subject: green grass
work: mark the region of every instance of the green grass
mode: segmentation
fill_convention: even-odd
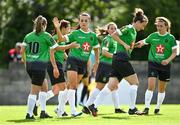
[[[28,125],[52,125],[56,124],[61,125],[180,125],[180,105],[162,105],[161,108],[161,112],[160,110],[161,115],[154,115],[153,113],[155,105],[152,105],[149,116],[138,116],[136,115],[130,116],[127,114],[114,114],[114,108],[111,106],[100,106],[99,108],[99,112],[98,117],[95,117],[88,115],[83,114],[82,116],[74,118],[70,117],[71,116],[61,118],[57,118],[56,113],[55,115],[54,110],[56,106],[52,105],[48,105],[47,108],[47,112],[54,117],[51,119],[41,119],[37,116],[35,121],[30,120],[26,120],[24,119],[26,114],[26,106],[0,106],[0,125],[19,125],[23,124]],[[144,107],[145,106],[141,105],[136,106],[141,110],[144,108]],[[123,109],[127,111],[129,107],[125,106],[122,106]],[[69,106],[67,106],[67,113],[69,113]],[[80,111],[82,107],[78,106],[78,111]]]

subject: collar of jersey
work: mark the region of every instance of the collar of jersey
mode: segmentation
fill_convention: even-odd
[[[169,33],[167,32],[163,35],[161,35],[158,31],[158,35],[161,36],[165,36]]]
[[[86,32],[81,29],[80,30],[80,31],[86,34],[90,33],[90,31]]]

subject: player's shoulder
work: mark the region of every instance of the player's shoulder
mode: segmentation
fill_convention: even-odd
[[[45,31],[45,32],[42,33],[47,36],[51,37],[53,36],[49,33]]]
[[[174,35],[170,33],[168,33],[168,37],[171,39],[175,39]]]
[[[34,35],[34,31],[31,32],[25,35],[25,38],[29,37]]]

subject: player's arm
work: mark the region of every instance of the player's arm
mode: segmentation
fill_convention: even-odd
[[[55,56],[54,55],[56,50],[52,48],[50,50],[50,60],[53,67],[53,74],[55,78],[58,78],[60,74],[59,75],[59,71],[56,63]]]
[[[130,48],[130,46],[128,45],[123,41],[119,38],[120,33],[117,31],[115,31],[112,35],[111,33],[111,37],[120,44],[123,45],[126,50],[129,50]]]
[[[58,42],[66,41],[66,37],[63,35],[62,34],[60,30],[60,23],[57,17],[54,17],[53,19],[53,23],[58,36]]]
[[[25,51],[25,47],[23,45],[21,48],[22,61],[25,65],[26,62]]]
[[[113,54],[108,52],[108,48],[103,47],[102,50],[102,55],[106,56],[108,58],[112,58],[113,56]]]
[[[65,51],[66,49],[75,48],[79,48],[80,46],[81,45],[75,42],[73,42],[67,45],[62,45],[58,46],[55,48],[53,48],[57,51],[60,50]]]
[[[64,50],[64,59],[67,60],[68,56],[66,52]]]
[[[176,57],[177,49],[175,46],[173,49],[172,47],[172,53],[170,57],[165,60],[164,59],[161,63],[162,65],[166,65],[170,63],[168,62],[170,62]]]
[[[140,48],[145,45],[149,45],[144,41],[146,40],[141,40],[139,41],[134,44],[134,48]]]
[[[94,48],[93,51],[94,49],[95,57],[95,62],[92,69],[92,73],[93,71],[95,75],[96,73],[96,71],[98,67],[99,63],[99,48]]]

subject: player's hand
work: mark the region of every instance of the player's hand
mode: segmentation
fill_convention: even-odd
[[[130,46],[130,49],[134,49],[134,47],[135,43],[133,41]]]
[[[91,71],[94,75],[95,76],[96,76],[96,72],[99,64],[99,62],[95,62],[95,65],[94,63],[93,67]]]
[[[54,68],[53,69],[53,74],[55,78],[58,78],[60,74],[58,68],[56,67]]]
[[[80,48],[80,44],[76,43],[77,42],[72,42],[71,44],[71,48]]]
[[[126,44],[124,44],[124,48],[126,49],[127,52],[130,48],[130,46]]]
[[[54,17],[52,22],[53,22],[55,28],[60,28],[60,22],[57,17]]]
[[[170,61],[167,59],[166,60],[162,60],[161,64],[164,65],[168,65]]]
[[[141,40],[140,42],[139,40],[136,44],[135,42],[134,48],[141,48],[143,45],[143,41]]]

